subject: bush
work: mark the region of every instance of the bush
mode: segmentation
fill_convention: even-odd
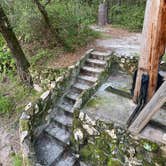
[[[91,39],[97,35],[93,31],[88,28],[88,25],[94,22],[95,22],[94,16],[93,9],[86,4],[85,3],[81,3],[75,0],[70,0],[66,2],[65,1],[59,2],[56,1],[47,7],[48,12],[51,20],[55,28],[59,29],[59,35],[64,44],[65,49],[69,51],[73,51],[74,50],[78,47],[85,45],[89,40],[93,40]]]
[[[11,99],[0,95],[0,114],[8,113],[12,111],[13,107],[13,104]]]
[[[88,28],[88,25],[96,21],[95,20],[96,12],[93,7],[93,2],[90,6],[86,3],[81,0],[72,0],[66,1],[52,0],[46,7],[51,22],[55,28],[59,30],[59,36],[64,44],[64,49],[71,51],[83,45],[84,45],[96,35],[93,31]],[[33,1],[21,0],[17,0],[12,2],[6,1],[9,3],[3,3],[3,8],[4,6],[5,11],[8,15],[10,22],[19,39],[27,43],[32,42],[36,40],[50,40],[47,38],[53,38],[53,34],[49,35],[49,31],[45,23],[41,14]],[[41,3],[45,4],[45,1],[41,1]]]
[[[14,72],[16,68],[15,62],[11,55],[10,50],[9,50],[4,42],[4,41],[1,35],[0,36],[0,73],[4,73],[5,74],[9,72],[10,71]]]
[[[112,24],[121,26],[122,27],[126,28],[132,31],[140,31],[142,29],[143,25],[144,16],[145,8],[145,4],[141,4],[143,5],[136,5],[128,6],[124,5],[120,6],[118,5],[114,5],[110,10],[110,19],[112,23]]]

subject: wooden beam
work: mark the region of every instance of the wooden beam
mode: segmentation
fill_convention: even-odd
[[[159,111],[160,111],[160,109],[164,104],[166,101],[166,81],[165,81],[155,94],[149,102],[144,108],[132,124],[129,128],[129,132],[130,131],[135,134],[137,134],[146,126],[153,116],[153,115]]]
[[[156,89],[158,76],[158,70],[160,61],[160,57],[164,54],[165,50],[166,42],[166,0],[147,0],[147,1],[144,24],[142,35],[141,46],[140,54],[141,52],[141,54],[138,67],[138,72],[136,81],[136,85],[135,87],[133,99],[136,103],[140,93],[140,91],[142,74],[145,73],[145,74],[149,74],[149,80],[148,97],[148,101],[154,94]]]

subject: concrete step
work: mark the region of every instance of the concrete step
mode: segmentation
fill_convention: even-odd
[[[104,52],[95,51],[91,52],[90,58],[93,58],[101,60],[108,60],[106,59],[110,56],[108,55],[111,55],[111,52]]]
[[[72,154],[68,153],[64,154],[62,158],[56,163],[56,166],[74,166],[76,161],[76,159]]]
[[[93,59],[88,59],[85,61],[91,64],[94,64],[98,66],[105,66],[106,65],[106,61],[105,60]]]
[[[72,113],[73,113],[73,108],[72,110],[73,107],[74,106],[66,101],[63,101],[62,103],[58,105],[61,109],[67,112]]]
[[[60,128],[59,126],[54,123],[52,123],[45,129],[45,133],[46,132],[57,140],[67,145],[69,145],[70,137],[70,132],[64,129],[65,128]]]
[[[96,73],[94,74],[99,74],[105,69],[99,68],[95,67],[97,68],[87,66],[83,66],[85,67],[82,67],[82,71],[83,70],[87,72]]]
[[[89,85],[78,83],[76,83],[72,86],[75,88],[81,91],[83,91],[89,89],[91,87]]]
[[[60,114],[58,114],[52,119],[56,122],[54,123],[58,123],[60,125],[67,126],[65,127],[71,128],[72,126],[73,118],[72,117],[62,113]]]
[[[66,96],[66,97],[75,101],[77,100],[80,95],[80,94],[73,91],[70,91]]]
[[[97,77],[93,76],[83,75],[79,75],[78,78],[89,82],[95,83],[97,81]]]
[[[53,138],[45,134],[41,134],[36,141],[34,145],[35,151],[37,158],[37,159],[40,163],[41,165],[45,165],[50,166],[57,158],[61,158],[62,154],[63,156],[64,151],[64,147],[58,144],[56,140]]]

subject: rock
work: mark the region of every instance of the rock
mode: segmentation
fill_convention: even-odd
[[[49,89],[48,91],[44,92],[41,96],[40,98],[44,101],[45,100],[46,100],[50,93]]]
[[[56,84],[55,80],[54,82],[53,80],[50,85],[50,88],[53,89],[55,88]]]
[[[85,123],[88,124],[95,126],[96,122],[93,120],[86,114],[85,117]]]
[[[83,112],[80,112],[79,117],[80,120],[83,121],[84,121],[85,115]]]
[[[30,101],[30,103],[26,105],[25,110],[26,111],[27,111],[32,107],[32,103]]]
[[[21,144],[28,135],[28,131],[23,131],[20,133],[20,136]]]
[[[123,63],[125,63],[125,58],[122,58],[121,61]]]
[[[39,107],[37,103],[35,106],[35,113],[36,115],[39,111]]]
[[[84,136],[82,131],[80,130],[82,129],[77,128],[79,129],[75,129],[74,132],[74,137],[76,141],[78,141],[83,140],[83,136]]]
[[[128,151],[130,155],[130,157],[134,157],[135,153],[135,149],[133,147],[129,147],[129,150]]]
[[[34,89],[38,92],[42,92],[42,88],[37,84],[34,84]]]
[[[86,124],[83,124],[83,128],[87,131],[89,135],[98,135],[99,133],[95,128]]]
[[[116,132],[115,134],[115,129],[111,129],[113,130],[106,130],[106,132],[110,135],[112,139],[117,139]]]
[[[25,112],[23,112],[20,118],[21,119],[25,120],[29,120],[30,118],[30,116]]]
[[[162,140],[166,142],[166,134],[163,134]]]

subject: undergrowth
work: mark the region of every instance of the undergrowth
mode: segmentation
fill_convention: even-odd
[[[0,97],[0,115],[3,114],[9,114],[13,109],[13,103],[11,98],[2,96],[1,94]]]
[[[16,154],[12,156],[12,162],[13,166],[22,166],[23,165],[22,158],[19,154]]]
[[[109,15],[110,15],[110,20],[113,25],[116,25],[125,28],[129,29],[131,31],[141,31],[143,26],[144,15],[145,11],[145,4],[141,4],[143,5],[134,5],[130,6],[124,5],[123,6],[115,5],[111,7]]]

